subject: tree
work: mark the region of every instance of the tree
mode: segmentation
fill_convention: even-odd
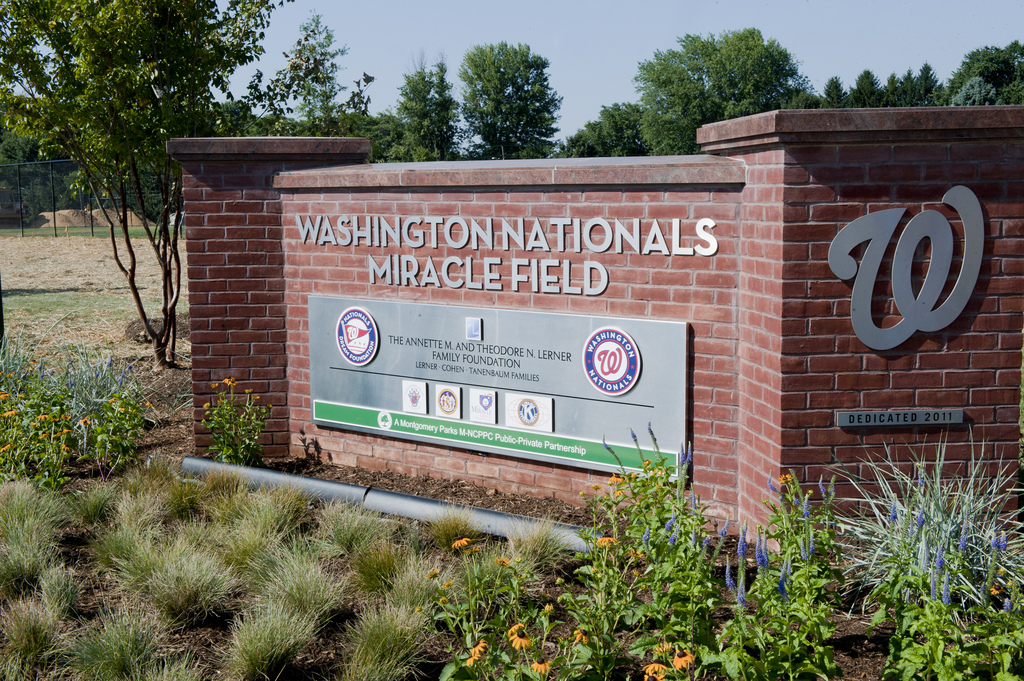
[[[447,64],[441,58],[429,71],[422,62],[416,70],[404,76],[404,83],[400,90],[401,99],[398,105],[397,112],[404,124],[404,146],[409,150],[410,160],[421,161],[448,160],[456,156],[461,133],[458,123],[459,113],[458,103],[452,94],[452,85],[447,79]]]
[[[870,108],[883,106],[883,92],[877,77],[869,70],[865,70],[859,75],[849,93],[847,100],[847,106],[853,108]]]
[[[586,157],[610,157],[643,156],[650,153],[641,131],[641,122],[642,110],[639,104],[633,103],[621,104],[617,103],[610,106],[603,106],[597,120],[587,122],[584,127],[559,144],[556,156],[573,158]]]
[[[826,108],[843,108],[846,104],[848,94],[838,76],[832,76],[826,83],[823,93],[823,103]]]
[[[459,74],[464,86],[462,112],[471,141],[470,156],[477,158],[535,158],[548,156],[554,147],[553,137],[558,130],[555,125],[562,100],[550,86],[547,73],[549,60],[532,52],[528,45],[520,44],[514,46],[503,42],[498,44],[479,45],[470,49],[464,57]]]
[[[642,126],[644,137],[653,154],[695,153],[699,151],[696,141],[696,130],[706,123],[782,108],[799,92],[811,90],[807,79],[799,73],[796,59],[774,39],[765,40],[757,29],[749,28],[738,31],[722,33],[718,38],[687,35],[679,40],[679,50],[656,51],[653,59],[640,63],[636,81],[643,109]]]
[[[4,124],[39,140],[44,150],[60,150],[78,164],[83,183],[95,194],[111,197],[117,209],[105,213],[115,262],[126,278],[135,307],[152,343],[156,368],[174,364],[176,335],[175,312],[181,289],[180,236],[182,188],[181,169],[165,154],[166,139],[210,134],[215,116],[214,89],[228,92],[228,79],[237,67],[251,62],[263,52],[260,43],[275,0],[228,0],[222,10],[214,0],[183,2],[172,0],[0,0],[0,106],[5,111]],[[136,246],[129,228],[131,211],[142,218],[146,242],[153,249],[161,271],[161,300],[159,313],[146,312],[136,281]],[[156,190],[156,199],[145,188]]]
[[[971,51],[966,55],[957,71],[950,77],[945,93],[950,100],[960,92],[972,78],[978,77],[996,90],[996,100],[991,103],[1010,104],[1024,104],[1024,45],[1017,40],[1002,48],[991,46],[984,47]]]
[[[996,103],[997,99],[995,87],[987,83],[979,76],[975,76],[967,81],[961,89],[951,98],[950,103],[954,106],[972,106],[991,105]]]

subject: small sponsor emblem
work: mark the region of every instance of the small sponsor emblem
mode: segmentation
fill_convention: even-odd
[[[434,413],[439,416],[454,419],[461,419],[461,388],[457,386],[447,385],[436,385],[434,388],[435,393],[434,402]]]
[[[408,393],[409,401],[412,407],[418,407],[422,398],[422,396],[418,389],[412,388]]]
[[[351,364],[357,366],[363,366],[372,361],[379,347],[379,334],[376,323],[370,314],[364,308],[352,307],[345,310],[339,319],[337,330],[338,347],[343,357]]]
[[[511,393],[505,393],[505,425],[512,428],[546,432],[553,432],[553,398],[545,396],[529,395]]]
[[[390,413],[386,411],[381,411],[378,415],[378,424],[380,428],[387,430],[391,429],[392,423],[392,417]]]
[[[476,318],[468,317],[465,318],[466,328],[466,340],[473,341],[483,341],[482,318]]]
[[[604,327],[594,332],[586,341],[583,352],[583,362],[585,374],[590,382],[598,391],[611,396],[623,395],[632,389],[638,381],[641,369],[641,355],[635,342],[625,331],[612,327]]]
[[[477,423],[490,424],[495,424],[497,420],[496,399],[496,392],[492,390],[487,390],[471,388],[469,399],[469,416],[470,420]]]
[[[524,399],[519,402],[518,410],[519,418],[523,425],[530,426],[535,426],[539,419],[540,411],[538,405],[533,399]]]
[[[422,414],[427,414],[427,382],[402,380],[402,397],[403,411],[407,413]]]

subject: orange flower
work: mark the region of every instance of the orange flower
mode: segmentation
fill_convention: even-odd
[[[509,640],[513,648],[520,650],[527,648],[532,645],[532,640],[527,634],[523,624],[516,624],[509,630],[508,635]]]
[[[18,413],[17,410],[9,410],[3,414],[4,417],[8,417],[16,415]]]
[[[464,547],[469,545],[473,540],[464,536],[459,536],[451,545],[452,549],[460,549]]]
[[[589,639],[585,632],[584,628],[578,628],[573,631],[574,642],[581,644],[587,644],[589,641]]]
[[[486,640],[480,639],[471,651],[472,656],[477,659],[484,653],[488,645]]]
[[[439,570],[437,569],[433,569],[428,573],[427,577],[428,579],[432,579],[436,578],[439,574]]]
[[[626,481],[617,475],[618,474],[614,474],[608,479],[607,484],[612,485],[620,484]]]
[[[531,667],[534,671],[540,674],[546,674],[549,672],[551,664],[550,661],[544,660],[542,657],[532,664]]]
[[[228,378],[223,379],[223,383],[229,387],[233,387],[237,386],[237,381],[236,379],[232,377],[228,377]]]
[[[215,382],[211,384],[211,388],[216,388],[220,385],[219,382]]]
[[[793,482],[793,477],[789,474],[785,474],[779,477],[779,481],[780,485],[785,485]]]
[[[510,563],[508,558],[502,557],[495,559],[494,563],[499,566],[505,567],[509,565]]]
[[[663,678],[665,673],[668,671],[668,667],[658,662],[652,662],[644,667],[644,671],[645,675],[659,679]]]
[[[693,655],[686,651],[676,650],[675,655],[673,658],[672,663],[676,670],[686,669],[693,663],[694,659]]]
[[[596,483],[595,483],[590,485],[590,486],[594,491],[598,491],[601,489],[601,485]]]
[[[990,589],[990,594],[993,595],[998,595],[1002,590],[1000,585],[993,585]]]
[[[600,547],[608,547],[613,545],[617,543],[617,540],[615,538],[606,536],[598,539],[596,543]]]

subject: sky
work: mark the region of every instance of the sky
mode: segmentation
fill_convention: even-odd
[[[883,83],[891,72],[901,75],[928,62],[941,80],[949,79],[967,52],[986,45],[1003,46],[1024,37],[1024,4],[1017,0],[861,0],[857,3],[831,0],[639,0],[611,2],[607,0],[517,0],[510,2],[447,0],[387,0],[339,4],[323,0],[295,0],[276,10],[265,38],[266,52],[257,67],[271,75],[286,63],[282,55],[300,38],[300,25],[317,12],[334,32],[337,44],[348,46],[348,53],[339,59],[341,83],[349,85],[365,72],[377,78],[368,90],[371,114],[396,106],[404,76],[424,60],[429,66],[444,56],[449,68],[449,78],[459,91],[458,67],[466,51],[474,45],[499,42],[524,43],[549,60],[549,84],[563,98],[557,136],[561,140],[598,116],[602,105],[638,100],[634,80],[639,62],[653,58],[655,52],[678,48],[678,39],[687,34],[708,35],[754,27],[789,50],[819,95],[830,76],[838,75],[847,89],[864,69],[871,69]],[[242,93],[256,66],[238,70],[231,82],[236,95]]]

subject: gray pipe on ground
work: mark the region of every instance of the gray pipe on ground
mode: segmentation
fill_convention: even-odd
[[[324,502],[340,501],[363,506],[367,510],[423,521],[431,521],[443,513],[454,508],[466,512],[479,530],[492,535],[504,537],[514,536],[533,526],[546,523],[535,518],[446,502],[368,487],[337,482],[219,462],[208,459],[188,456],[182,460],[181,475],[199,478],[214,472],[230,473],[239,477],[252,488],[271,486],[292,486]],[[554,534],[572,551],[589,552],[589,547],[579,534],[582,527],[560,523],[552,523]]]

